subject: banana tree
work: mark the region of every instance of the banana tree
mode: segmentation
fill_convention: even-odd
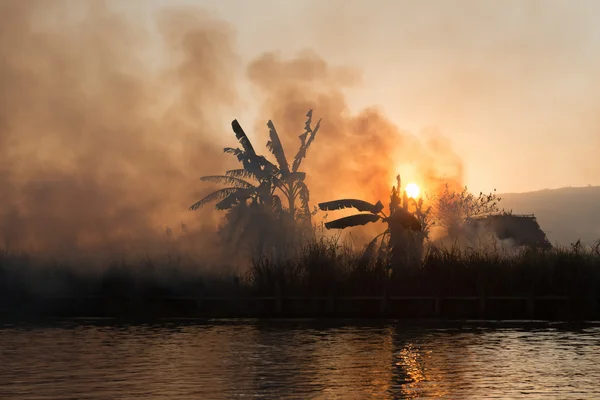
[[[312,214],[309,207],[309,191],[305,181],[306,174],[299,171],[300,166],[319,129],[321,120],[318,121],[314,129],[311,127],[312,119],[312,110],[309,110],[306,115],[305,130],[299,137],[301,143],[298,151],[291,166],[288,163],[283,146],[273,122],[269,119],[267,126],[269,129],[269,140],[266,146],[274,156],[277,162],[277,170],[273,178],[274,186],[281,191],[287,200],[288,212],[293,220],[304,220],[310,224],[310,219]],[[300,210],[297,210],[296,204],[300,200]]]
[[[303,160],[319,129],[321,120],[312,128],[312,110],[308,110],[304,133],[299,136],[301,144],[290,168],[283,147],[276,129],[272,121],[268,120],[269,136],[267,147],[275,157],[277,164],[273,164],[263,156],[258,155],[244,131],[235,119],[232,123],[232,127],[242,148],[225,148],[224,152],[236,156],[243,165],[242,169],[229,170],[223,175],[206,176],[199,178],[203,181],[222,183],[230,186],[211,193],[191,206],[189,210],[195,210],[213,201],[219,200],[216,209],[225,210],[249,200],[253,203],[266,204],[271,203],[278,212],[283,209],[281,198],[275,193],[278,189],[286,200],[288,211],[292,219],[310,219],[311,213],[309,207],[309,191],[305,181],[306,173],[298,171]],[[300,210],[295,206],[300,200]],[[253,184],[250,180],[257,182]]]
[[[220,210],[227,210],[225,223],[220,232],[226,241],[235,245],[245,238],[258,238],[259,242],[265,240],[272,243],[291,243],[298,238],[295,226],[296,221],[308,222],[310,228],[309,190],[304,181],[305,173],[298,170],[320,126],[319,120],[314,129],[311,126],[312,110],[308,110],[305,131],[300,137],[301,145],[290,168],[288,164],[282,144],[272,121],[268,122],[270,137],[267,147],[275,157],[276,165],[257,153],[252,144],[237,120],[232,121],[232,128],[242,148],[225,148],[224,153],[235,155],[244,168],[229,170],[223,175],[215,175],[200,177],[201,181],[225,184],[226,187],[211,193],[190,206],[190,210],[196,210],[213,201],[217,201],[216,208]],[[284,209],[281,194],[286,200],[288,208]],[[300,199],[300,211],[297,210],[296,203]],[[262,243],[257,246],[262,249]]]
[[[354,208],[362,213],[345,217],[325,223],[326,229],[343,229],[381,221],[387,224],[385,231],[378,235],[367,245],[363,258],[371,260],[380,237],[382,242],[379,247],[379,258],[383,257],[386,241],[388,251],[391,255],[390,265],[398,265],[409,249],[408,238],[411,232],[422,232],[422,224],[414,214],[408,210],[408,198],[404,192],[404,199],[400,199],[400,190],[393,186],[389,205],[390,211],[389,216],[384,213],[384,207],[380,200],[374,204],[363,200],[353,199],[344,199],[320,203],[319,208],[324,211],[330,211],[348,208]],[[398,188],[400,188],[400,176],[398,176]]]
[[[232,123],[232,128],[242,148],[225,148],[223,152],[235,155],[244,168],[229,170],[223,175],[202,176],[199,180],[229,185],[228,187],[220,189],[206,196],[189,207],[190,211],[196,210],[213,201],[218,201],[216,208],[220,210],[228,210],[236,205],[248,202],[264,205],[271,204],[276,208],[281,208],[281,199],[274,194],[274,175],[278,168],[270,162],[263,156],[257,154],[249,139],[236,119]]]

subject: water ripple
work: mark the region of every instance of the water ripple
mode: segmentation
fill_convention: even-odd
[[[526,329],[513,327],[461,326],[443,329],[431,327],[403,327],[392,322],[378,324],[295,322],[228,321],[197,324],[126,325],[76,324],[44,326],[8,326],[0,329],[0,399],[7,399],[184,399],[274,398],[281,399],[453,398],[550,398],[565,399],[600,398],[600,366],[596,355],[600,350],[600,327],[594,326],[578,329],[565,329],[549,325]]]

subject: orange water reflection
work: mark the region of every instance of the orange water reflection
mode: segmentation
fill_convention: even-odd
[[[595,356],[600,350],[600,327],[574,331],[562,331],[549,327],[533,330],[509,329],[443,329],[399,327],[393,324],[349,324],[306,321],[230,321],[206,324],[115,326],[81,325],[64,327],[0,328],[0,398],[23,399],[34,397],[42,400],[72,398],[157,398],[166,399],[254,397],[263,398],[376,399],[451,398],[600,398],[600,367]]]

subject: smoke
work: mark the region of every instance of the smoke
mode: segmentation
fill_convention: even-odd
[[[391,188],[398,173],[402,174],[403,185],[414,180],[427,191],[437,193],[447,182],[453,189],[460,188],[463,184],[464,167],[461,159],[453,150],[448,140],[435,129],[424,130],[420,136],[397,127],[378,107],[369,107],[352,114],[345,95],[345,90],[356,87],[360,82],[360,72],[348,67],[329,65],[323,58],[310,51],[305,51],[292,58],[286,59],[279,53],[265,53],[249,64],[246,75],[260,92],[262,103],[259,115],[271,117],[291,158],[299,145],[298,135],[302,133],[306,110],[313,109],[313,125],[317,118],[323,118],[321,127],[302,167],[307,173],[307,182],[311,192],[312,203],[343,198],[359,198],[374,202],[381,200],[384,204],[388,202]],[[262,141],[266,140],[267,131],[262,120],[254,128],[263,134]]]
[[[165,251],[177,235],[183,237],[178,244],[207,254],[216,248],[214,230],[222,215],[209,209],[191,214],[186,208],[213,188],[198,184],[197,177],[226,170],[236,161],[223,155],[222,148],[233,143],[229,122],[236,116],[231,113],[239,103],[237,73],[242,65],[235,48],[236,33],[231,25],[195,8],[171,7],[158,12],[151,30],[114,11],[105,2],[37,1],[6,0],[0,3],[0,211],[0,239],[7,248],[65,257],[77,254],[104,255],[117,253]],[[342,197],[355,197],[386,202],[400,166],[408,164],[413,170],[405,180],[415,180],[426,189],[434,190],[444,182],[463,185],[463,163],[442,135],[433,129],[417,135],[395,125],[377,106],[351,113],[346,94],[347,90],[360,88],[361,70],[348,66],[335,66],[308,50],[286,60],[279,53],[264,53],[247,64],[246,75],[261,99],[257,127],[262,134],[257,145],[266,143],[266,119],[273,119],[291,159],[297,150],[307,110],[313,108],[315,119],[323,118],[321,129],[303,165],[311,193],[311,204]],[[160,54],[151,50],[157,41],[161,45]]]
[[[166,240],[165,226],[178,226],[184,217],[197,232],[214,228],[218,217],[208,212],[191,216],[185,211],[201,194],[195,181],[204,171],[224,166],[223,148],[216,135],[229,127],[222,121],[230,118],[222,112],[236,103],[236,91],[231,79],[238,65],[234,47],[234,31],[229,25],[197,10],[187,9],[167,9],[155,20],[165,57],[160,65],[147,64],[147,44],[153,38],[149,32],[113,12],[102,2],[34,1],[7,0],[0,3],[0,174],[0,237],[9,249],[60,255],[82,252],[90,254],[136,250],[154,250]]]

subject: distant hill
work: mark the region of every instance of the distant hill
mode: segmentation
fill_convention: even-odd
[[[500,207],[506,210],[511,210],[516,214],[535,214],[540,226],[552,244],[568,245],[580,239],[585,244],[590,244],[600,238],[600,186],[588,186],[588,187],[549,189],[532,192],[498,194],[501,198]]]

